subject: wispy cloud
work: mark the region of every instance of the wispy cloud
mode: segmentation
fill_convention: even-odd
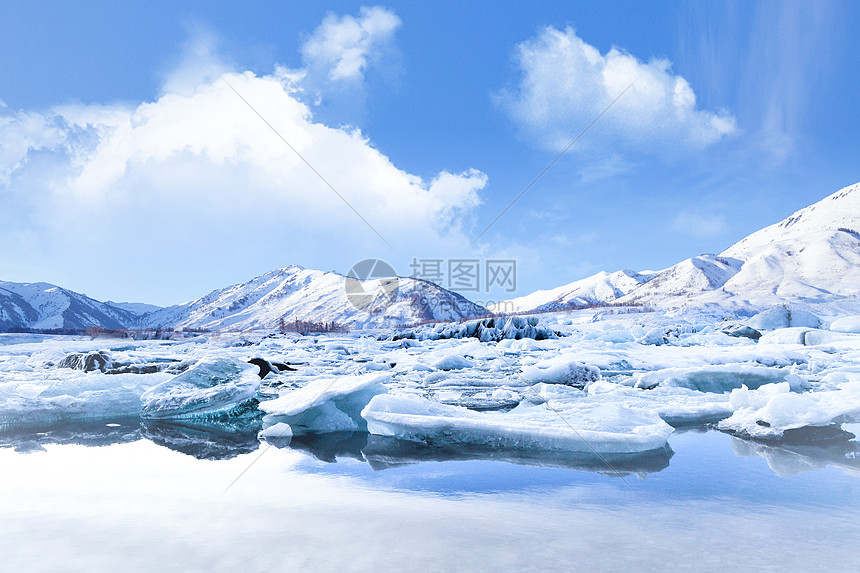
[[[719,101],[736,101],[735,113],[749,140],[750,151],[769,164],[779,167],[799,151],[797,142],[818,118],[833,111],[816,108],[816,92],[823,93],[835,87],[850,56],[845,47],[851,45],[850,19],[845,18],[844,2],[802,2],[794,3],[766,2],[752,3],[735,0],[721,3],[689,3],[679,34],[680,59]]]

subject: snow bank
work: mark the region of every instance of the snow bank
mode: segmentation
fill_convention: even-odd
[[[765,439],[780,439],[785,431],[799,428],[828,426],[835,423],[860,420],[860,382],[848,382],[840,385],[837,390],[805,393],[801,394],[792,393],[788,383],[770,384],[754,390],[743,387],[732,391],[730,401],[735,411],[733,415],[719,423],[719,429],[747,437]]]
[[[373,372],[362,375],[317,378],[299,389],[288,390],[277,398],[260,404],[258,408],[267,414],[264,418],[264,424],[268,426],[277,423],[284,423],[290,426],[293,435],[330,432],[363,430],[366,426],[360,414],[362,410],[374,396],[388,392],[384,383],[390,379],[392,375]]]
[[[146,391],[141,398],[142,404],[140,415],[145,418],[163,419],[178,418],[214,418],[242,414],[254,407],[260,383],[257,366],[235,359],[219,357],[203,359],[185,372]]]
[[[502,449],[613,453],[630,453],[648,451],[664,446],[673,429],[657,416],[645,414],[615,405],[589,405],[573,410],[553,411],[544,405],[522,404],[508,412],[477,412],[461,407],[444,405],[414,396],[394,396],[390,394],[375,396],[361,413],[371,434],[436,445],[456,445],[469,444]]]

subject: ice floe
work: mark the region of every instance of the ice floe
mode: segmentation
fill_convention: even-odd
[[[820,314],[831,322],[828,330],[793,324],[802,316],[791,307],[791,324],[785,327],[780,306],[756,342],[748,314],[724,319],[723,315],[650,313],[639,309],[597,309],[521,317],[422,326],[399,338],[383,331],[337,334],[223,333],[176,341],[142,341],[0,334],[0,429],[24,433],[55,424],[111,422],[120,418],[142,419],[147,437],[201,456],[233,455],[206,449],[204,424],[249,423],[254,438],[284,444],[312,443],[313,436],[370,430],[378,437],[413,440],[457,452],[495,451],[511,459],[531,459],[519,447],[545,452],[587,452],[576,432],[608,451],[625,454],[654,446],[671,427],[716,427],[746,439],[789,441],[797,436],[831,442],[842,424],[856,418],[854,384],[860,383],[860,338],[849,319],[840,323],[832,312]],[[242,437],[234,451],[246,451],[254,445]],[[543,339],[530,338],[540,327],[548,331]]]
[[[0,428],[45,426],[53,424],[90,421],[139,416],[141,404],[141,395],[150,388],[172,377],[167,374],[134,375],[130,374],[109,375],[98,372],[85,373],[78,370],[61,369],[45,372],[21,372],[12,377],[4,376],[0,382]]]
[[[730,400],[734,413],[728,418],[719,422],[719,428],[746,437],[765,439],[781,439],[787,431],[811,427],[823,427],[838,423],[860,421],[860,381],[840,384],[837,390],[815,392],[797,393],[792,392],[787,382],[766,385],[754,390],[744,387],[732,391]]]
[[[313,432],[318,433],[359,430],[366,428],[360,412],[374,396],[388,391],[384,384],[391,376],[387,373],[371,373],[356,376],[325,377],[316,379],[301,388],[287,390],[277,398],[263,402],[259,405],[259,409],[266,413],[264,420],[266,426],[282,423],[289,425],[293,435]]]
[[[637,374],[633,379],[635,388],[652,389],[658,386],[670,386],[686,388],[703,392],[724,393],[743,386],[750,388],[757,388],[763,385],[783,381],[789,378],[799,388],[803,381],[785,369],[773,368],[748,364],[726,364],[687,368],[671,368]]]
[[[777,305],[757,314],[748,320],[747,324],[751,327],[760,330],[772,330],[793,327],[800,327],[819,328],[821,325],[821,320],[816,316],[808,311],[786,305]]]
[[[563,354],[558,356],[541,361],[529,366],[525,366],[522,370],[522,378],[530,384],[545,383],[560,384],[581,387],[600,378],[599,368],[585,364],[577,359],[576,354]]]
[[[629,453],[647,451],[662,447],[673,429],[657,416],[634,411],[614,404],[598,405],[591,404],[575,409],[556,410],[551,405],[521,404],[509,412],[476,412],[462,407],[445,405],[415,396],[383,394],[373,398],[361,414],[367,421],[368,430],[371,434],[430,444],[463,444],[486,445],[501,449],[510,449],[610,453]]]
[[[141,417],[146,418],[215,418],[248,413],[256,404],[260,380],[257,366],[233,358],[211,357],[204,359],[186,371],[146,391],[141,397]]]

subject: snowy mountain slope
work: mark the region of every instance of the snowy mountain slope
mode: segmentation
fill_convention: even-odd
[[[645,304],[659,308],[691,307],[709,305],[753,309],[786,302],[811,303],[839,301],[860,296],[860,183],[844,188],[812,205],[796,212],[782,221],[747,236],[718,255],[700,255],[683,261],[628,289],[620,288],[623,295],[596,301],[603,302],[610,300],[623,304]],[[600,274],[548,291],[540,291],[510,301],[518,311],[547,311],[563,306],[562,300],[576,300],[574,293],[580,284],[596,283],[618,274]]]
[[[287,322],[298,320],[320,322],[334,322],[356,328],[408,324],[432,319],[450,320],[487,314],[487,310],[454,293],[427,282],[409,278],[398,278],[398,296],[391,305],[379,287],[379,280],[359,281],[365,292],[378,294],[364,311],[356,308],[347,297],[344,276],[336,273],[301,268],[296,265],[272,271],[247,282],[216,290],[201,298],[184,304],[165,308],[142,317],[143,326],[160,327],[244,330],[254,328],[275,328],[281,319]]]
[[[860,183],[845,188],[808,207],[801,209],[784,220],[752,234],[725,250],[721,255],[745,260],[741,270],[725,284],[725,291],[749,299],[754,302],[790,298],[815,301],[860,294]]]
[[[113,329],[132,327],[136,325],[138,316],[130,311],[103,303],[81,294],[47,283],[20,283],[0,281],[0,330],[19,328],[43,329],[68,328],[78,329],[93,326],[100,326]]]
[[[781,221],[751,234],[725,250],[721,255],[747,260],[761,248],[774,243],[792,240],[807,240],[814,239],[817,232],[836,231],[841,228],[853,230],[854,234],[860,232],[860,182],[842,189],[809,206],[798,211]]]
[[[633,290],[628,294],[617,301],[621,303],[642,304],[649,303],[659,303],[668,298],[679,297],[685,297],[719,289],[738,272],[743,264],[741,260],[706,254],[687,259],[660,272],[649,282]]]
[[[613,302],[652,279],[657,273],[650,271],[636,272],[628,269],[611,273],[603,271],[589,277],[550,290],[540,290],[525,296],[501,302],[493,307],[498,312],[549,311],[576,306]]]

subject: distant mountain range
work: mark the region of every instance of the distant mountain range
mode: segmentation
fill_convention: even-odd
[[[603,271],[589,277],[549,290],[540,290],[525,296],[502,302],[490,308],[501,312],[541,312],[613,302],[654,278],[658,273],[650,271],[636,272],[628,269],[611,273]]]
[[[543,290],[498,304],[495,309],[506,312],[543,312],[600,304],[643,305],[667,309],[715,305],[721,308],[761,308],[785,302],[810,303],[857,300],[860,295],[860,183],[843,189],[773,225],[753,233],[717,255],[708,254],[692,257],[661,271],[631,271],[603,272],[551,290]],[[392,281],[366,280],[354,284],[364,295],[359,309],[347,295],[344,275],[293,266],[269,272],[250,281],[214,291],[196,300],[165,308],[139,303],[102,302],[48,283],[0,282],[0,329],[83,329],[94,325],[106,328],[195,328],[208,330],[274,328],[282,321],[333,322],[353,328],[398,326],[431,320],[454,320],[489,314],[488,310],[434,284],[409,277],[396,279],[396,299],[387,298]]]
[[[318,322],[333,322],[355,328],[395,326],[430,320],[452,320],[489,314],[487,310],[457,294],[425,281],[402,277],[397,279],[397,297],[391,302],[387,297],[388,288],[377,280],[357,281],[353,288],[361,288],[369,299],[361,301],[361,310],[348,298],[345,277],[337,273],[306,269],[294,265],[264,274],[247,282],[214,291],[203,297],[184,304],[169,307],[141,316],[141,324],[148,327],[200,328],[210,330],[228,329],[239,330],[276,327],[282,318],[288,322],[295,319]]]
[[[140,316],[131,309],[101,302],[81,294],[47,283],[19,283],[0,281],[0,330],[27,328],[35,329],[86,328],[92,326],[100,326],[111,329],[125,328],[135,324]]]
[[[782,221],[747,236],[718,255],[707,254],[690,258],[659,272],[626,270],[613,273],[603,272],[551,290],[544,290],[497,304],[496,308],[527,312],[550,310],[595,304],[644,304],[658,308],[690,307],[714,304],[730,307],[760,308],[786,302],[809,303],[827,302],[860,295],[860,183],[845,188],[808,207],[801,209]]]
[[[241,330],[277,327],[281,321],[332,322],[352,328],[399,326],[434,320],[453,320],[490,314],[487,309],[432,283],[412,278],[374,280],[354,280],[350,289],[345,288],[346,277],[337,273],[306,269],[294,265],[272,271],[247,282],[216,290],[194,301],[165,308],[139,303],[100,302],[81,294],[46,283],[22,283],[0,282],[0,331],[15,329],[83,329],[93,326],[115,329],[128,328],[165,328],[219,330]]]

